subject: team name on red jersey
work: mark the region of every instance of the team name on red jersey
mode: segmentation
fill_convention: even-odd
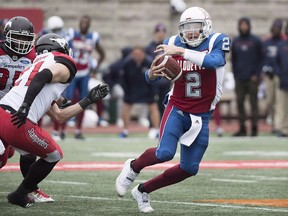
[[[201,67],[190,61],[184,60],[177,60],[178,64],[179,64],[183,71],[183,72],[188,71],[198,71],[206,69],[203,67]]]

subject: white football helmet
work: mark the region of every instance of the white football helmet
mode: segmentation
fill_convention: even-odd
[[[58,16],[52,16],[48,18],[47,23],[47,28],[52,32],[58,31],[62,29],[64,27],[64,23],[62,18]]]
[[[179,27],[179,35],[182,43],[186,43],[191,46],[195,47],[199,46],[202,42],[212,34],[212,21],[207,11],[202,8],[198,7],[190,7],[183,12],[180,18]]]

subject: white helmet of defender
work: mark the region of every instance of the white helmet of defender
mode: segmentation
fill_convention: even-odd
[[[199,46],[202,42],[212,34],[212,21],[207,11],[202,8],[198,7],[190,7],[183,12],[180,18],[179,27],[179,35],[182,43],[186,43],[191,46],[195,47]]]

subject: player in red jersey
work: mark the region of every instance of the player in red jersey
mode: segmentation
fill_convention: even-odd
[[[14,85],[15,81],[19,76],[22,71],[27,67],[31,65],[36,56],[34,46],[34,41],[35,37],[33,24],[26,18],[21,16],[17,16],[10,19],[5,26],[4,29],[5,40],[0,44],[0,100]],[[24,178],[27,173],[29,168],[36,160],[36,156],[29,154],[25,155],[20,155],[20,170]],[[42,203],[54,201],[49,195],[45,193],[37,187],[34,191],[29,194],[30,197],[34,199],[35,202],[42,202]],[[3,153],[0,157],[0,168],[6,165],[7,158],[11,158],[14,154],[14,148],[8,147]]]
[[[91,104],[105,97],[108,93],[108,87],[105,85],[94,87],[80,102],[60,110],[57,103],[62,93],[74,77],[76,73],[76,66],[74,61],[69,55],[69,51],[68,42],[62,37],[56,34],[50,33],[39,38],[36,45],[37,56],[32,65],[22,72],[20,77],[16,81],[14,86],[0,101],[0,113],[1,117],[0,128],[0,137],[5,147],[13,146],[21,155],[32,154],[40,157],[29,169],[27,174],[18,188],[7,196],[8,201],[13,204],[26,208],[32,206],[35,202],[27,195],[36,189],[37,185],[51,172],[54,167],[63,156],[61,148],[51,137],[48,133],[40,128],[37,123],[42,116],[47,113],[53,119],[62,122],[78,114]]]
[[[131,192],[138,205],[139,211],[146,213],[154,211],[150,204],[150,193],[161,188],[180,182],[189,177],[194,176],[198,173],[199,165],[208,146],[209,134],[209,128],[208,124],[213,111],[222,93],[222,85],[224,73],[225,59],[225,53],[229,51],[230,42],[230,38],[223,34],[212,32],[212,22],[210,16],[203,8],[195,7],[191,7],[184,11],[181,16],[179,26],[179,34],[166,39],[163,44],[158,46],[156,51],[163,51],[165,55],[172,55],[178,62],[182,68],[182,77],[175,82],[170,93],[166,108],[161,121],[159,145],[155,148],[149,148],[136,159],[128,159],[125,163],[123,168],[116,180],[116,191],[119,196],[124,196],[139,173],[145,167],[171,160],[174,157],[179,141],[181,150],[181,158],[179,164],[168,169],[156,177],[134,187]],[[146,78],[148,82],[155,82],[163,77],[162,71],[164,70],[163,66],[155,66],[155,62],[160,58],[156,58],[153,62],[150,68],[146,73]]]

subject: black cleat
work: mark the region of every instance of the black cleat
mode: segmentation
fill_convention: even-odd
[[[233,134],[233,137],[236,137],[247,136],[247,135],[246,131],[241,131],[241,130]]]
[[[34,205],[34,200],[30,199],[27,195],[24,197],[20,197],[15,193],[17,192],[12,192],[7,195],[8,202],[12,204],[20,206],[24,208],[29,208]]]
[[[75,139],[82,140],[84,140],[85,139],[83,135],[81,134],[83,133],[78,133],[76,134],[75,135]]]

